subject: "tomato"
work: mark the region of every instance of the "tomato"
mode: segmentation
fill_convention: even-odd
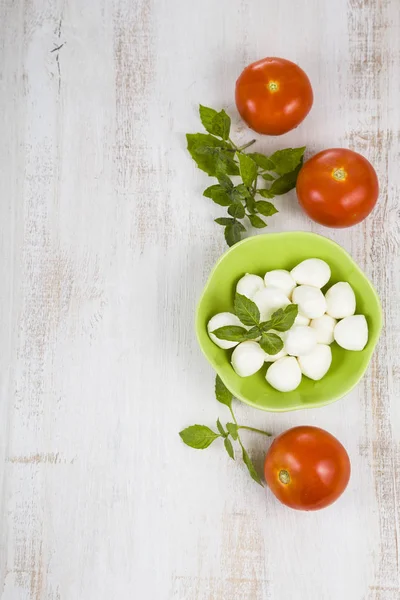
[[[325,430],[311,426],[302,426],[290,429],[276,438],[272,444],[266,456],[264,468],[266,482],[276,497],[284,504],[295,509],[308,511],[321,509],[333,503],[343,492],[347,486],[350,476],[350,463],[348,455],[345,449],[337,439]]]
[[[335,148],[323,151],[314,156],[304,164],[298,176],[296,189],[299,203],[312,220],[329,227],[347,227],[357,224],[366,218],[373,209],[377,201],[379,193],[379,184],[376,172],[368,160],[361,155],[348,149]]]
[[[309,80],[305,72],[293,62],[284,59],[272,57],[260,60],[246,67],[236,82],[236,105],[241,116],[250,128],[261,134],[274,135],[281,135],[295,128],[302,122],[309,112],[313,103],[313,91]]]

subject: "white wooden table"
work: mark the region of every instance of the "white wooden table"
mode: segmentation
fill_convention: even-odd
[[[400,295],[399,256],[400,112],[399,107],[400,13],[398,0],[133,0],[0,0],[0,393],[0,599],[5,600],[396,600],[400,599],[399,565],[400,431]],[[297,61],[310,76],[315,92],[315,106],[303,126],[281,138],[261,138],[258,147],[261,151],[306,144],[309,152],[341,145],[363,152],[378,169],[382,189],[378,208],[366,222],[349,230],[327,230],[313,224],[298,210],[294,193],[277,200],[281,212],[270,221],[270,231],[297,229],[321,232],[346,247],[378,287],[384,306],[386,327],[368,373],[352,395],[324,409],[284,414],[263,413],[237,405],[238,416],[244,423],[278,432],[298,424],[317,424],[336,434],[349,450],[353,471],[348,491],[337,504],[316,514],[289,511],[250,480],[241,463],[233,464],[218,443],[201,453],[183,446],[177,431],[195,422],[213,425],[217,416],[229,417],[213,398],[213,373],[197,347],[193,329],[194,306],[213,263],[225,249],[222,231],[212,222],[219,210],[200,194],[209,181],[186,154],[184,132],[198,131],[197,103],[226,108],[234,119],[235,135],[246,142],[252,135],[238,119],[234,103],[234,81],[247,63],[270,54]],[[246,439],[254,460],[260,467],[267,444],[250,433]]]

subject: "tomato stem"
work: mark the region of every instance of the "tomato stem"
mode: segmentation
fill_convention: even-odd
[[[344,168],[337,168],[339,169],[334,169],[332,173],[333,178],[337,181],[343,181],[346,179],[347,175],[346,170],[345,172]]]
[[[275,81],[270,81],[267,86],[270,92],[274,93],[275,92],[279,90],[279,84]]]
[[[286,484],[290,483],[290,475],[288,471],[284,470],[280,470],[278,476],[281,483]]]
[[[271,436],[272,434],[268,432],[260,430],[259,429],[247,426],[239,426],[238,429],[242,429],[258,433],[268,436]]]

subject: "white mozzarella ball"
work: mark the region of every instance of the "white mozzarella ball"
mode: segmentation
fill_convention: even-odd
[[[293,357],[284,357],[272,364],[268,369],[266,375],[267,382],[274,388],[282,392],[289,392],[295,390],[301,382],[302,374],[297,360]]]
[[[239,344],[232,353],[231,362],[236,373],[241,377],[247,377],[254,374],[263,366],[265,359],[265,353],[256,341],[246,341]]]
[[[289,299],[295,287],[296,287],[296,283],[290,274],[287,270],[278,269],[266,273],[264,278],[265,286],[270,287],[274,287],[282,290]]]
[[[256,275],[247,273],[237,282],[236,292],[241,295],[245,296],[250,299],[253,299],[255,293],[260,290],[265,288],[264,281],[261,277]]]
[[[368,325],[364,315],[352,315],[345,318],[338,322],[334,331],[334,337],[339,346],[347,350],[360,351],[364,349],[368,341]]]
[[[327,307],[326,312],[331,316],[337,319],[342,319],[342,318],[354,315],[356,308],[356,300],[354,292],[348,282],[339,282],[332,286],[326,293],[326,299]]]
[[[329,265],[323,260],[315,258],[311,258],[303,261],[292,270],[290,274],[298,285],[307,285],[321,288],[327,284],[331,276],[331,271]]]
[[[332,353],[329,345],[321,344],[317,344],[316,348],[308,355],[298,357],[298,361],[302,374],[311,379],[317,381],[323,378],[330,368],[332,360]]]
[[[326,300],[321,290],[315,287],[307,285],[300,285],[293,291],[292,298],[293,303],[297,304],[300,313],[310,319],[318,318],[326,312]]]
[[[271,355],[265,352],[264,353],[264,358],[265,362],[275,362],[288,355],[284,348],[276,354],[275,355]]]
[[[306,317],[300,313],[299,312],[295,319],[294,324],[297,325],[304,325],[306,326],[310,324],[310,319],[307,317]]]
[[[300,356],[308,354],[314,350],[317,344],[317,338],[316,333],[310,326],[300,326],[296,325],[284,334],[284,348],[287,353],[292,356]]]
[[[259,309],[262,321],[268,320],[274,312],[280,308],[284,308],[290,304],[289,300],[282,290],[271,287],[265,287],[265,288],[257,292],[254,296],[253,300]]]
[[[212,332],[222,327],[227,326],[240,326],[246,329],[237,316],[229,312],[223,312],[225,313],[220,313],[212,317],[208,323],[207,328],[209,336],[214,343],[218,346],[223,349],[229,349],[237,346],[238,342],[223,340],[217,338]]]
[[[334,330],[337,322],[334,318],[327,314],[322,316],[311,321],[310,326],[316,331],[318,344],[325,344],[330,345],[334,340]]]

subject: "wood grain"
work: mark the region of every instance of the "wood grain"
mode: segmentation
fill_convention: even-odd
[[[400,15],[397,0],[305,0],[299,4],[289,0],[204,0],[200,3],[171,0],[0,0],[0,277],[0,600],[140,600],[397,600],[400,596],[399,544],[400,452],[400,361],[397,349],[400,330],[399,110]],[[195,304],[212,266],[226,247],[214,220],[220,210],[201,196],[208,179],[188,160],[183,133],[198,129],[198,102],[228,109],[239,141],[252,137],[237,115],[233,97],[234,81],[246,63],[270,54],[297,61],[309,73],[315,92],[315,106],[304,124],[282,138],[258,139],[260,151],[307,144],[309,154],[326,147],[347,146],[364,153],[376,166],[381,184],[380,205],[366,222],[349,230],[328,230],[311,223],[298,209],[293,192],[277,201],[280,213],[271,219],[270,231],[301,229],[325,234],[349,250],[377,287],[383,303],[386,327],[366,378],[348,397],[324,409],[286,414],[264,414],[238,404],[237,413],[243,422],[278,433],[295,424],[315,424],[330,430],[347,446],[353,466],[350,488],[337,504],[318,514],[291,513],[249,479],[239,460],[235,465],[216,443],[203,453],[185,448],[176,432],[195,421],[210,425],[229,416],[213,399],[213,374],[197,347],[193,330]],[[254,461],[261,466],[266,443],[249,432],[247,440]]]

